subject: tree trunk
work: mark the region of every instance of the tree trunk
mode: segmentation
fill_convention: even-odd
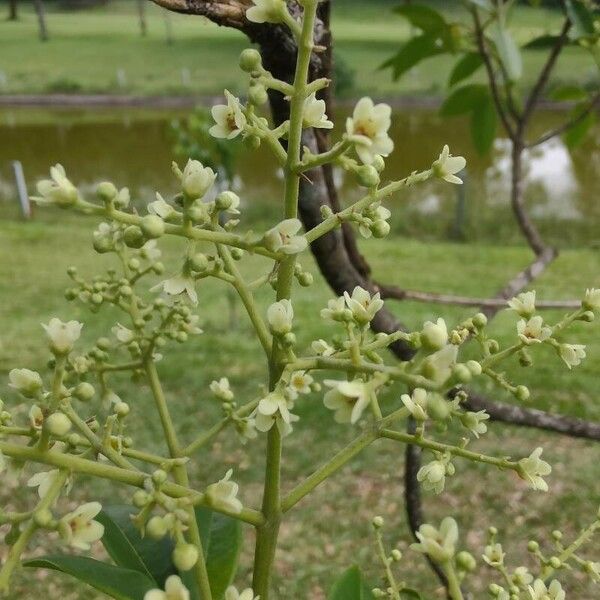
[[[45,9],[42,0],[34,0],[34,5],[36,13],[38,18],[39,30],[39,36],[41,41],[45,42],[49,39],[47,26],[46,24]]]
[[[18,0],[9,0],[9,15],[8,20],[18,20]]]
[[[146,6],[146,0],[137,0],[137,5],[139,21],[140,32],[142,37],[147,36]]]

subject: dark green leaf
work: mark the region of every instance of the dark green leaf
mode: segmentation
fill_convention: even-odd
[[[206,557],[206,563],[212,592],[215,600],[222,598],[226,589],[232,582],[236,572],[242,540],[241,524],[238,520],[199,506],[196,510],[196,518],[199,525],[202,542]]]
[[[438,36],[430,34],[424,34],[413,38],[408,42],[393,56],[382,64],[380,68],[392,68],[394,81],[402,75],[417,64],[422,60],[442,53],[442,48],[438,46]]]
[[[595,123],[596,121],[596,114],[592,111],[579,121],[564,134],[564,140],[567,146],[571,149],[581,143]]]
[[[559,36],[546,34],[548,35],[542,35],[531,40],[522,47],[525,49],[547,49],[553,47],[559,39]]]
[[[594,18],[590,10],[586,7],[584,3],[579,0],[565,0],[565,6],[567,14],[572,23],[572,27],[568,36],[572,39],[577,39],[594,36],[595,35]]]
[[[457,61],[450,75],[448,85],[452,86],[461,81],[467,78],[475,72],[483,63],[481,56],[475,52],[471,52],[466,54]]]
[[[420,593],[413,589],[407,588],[406,588],[401,591],[401,599],[404,600],[422,600],[422,597]]]
[[[474,108],[471,119],[471,131],[474,144],[478,152],[483,155],[489,152],[493,144],[496,135],[497,127],[497,116],[494,104],[489,92]]]
[[[549,95],[551,99],[558,102],[571,101],[578,101],[585,100],[589,94],[581,87],[576,85],[564,85],[556,88]]]
[[[481,103],[484,98],[489,95],[487,86],[482,84],[469,84],[454,90],[445,100],[440,109],[441,116],[457,116],[472,111],[477,105]]]
[[[346,570],[335,582],[328,596],[328,600],[370,600],[374,597],[366,585],[358,566],[353,566]]]
[[[148,577],[136,571],[105,563],[86,557],[62,555],[44,557],[28,560],[23,563],[25,567],[52,569],[69,575],[108,595],[116,600],[143,600],[147,591],[156,587],[156,583]]]
[[[516,82],[522,76],[522,60],[520,52],[510,32],[497,20],[490,29],[490,35],[496,47],[497,53],[509,79]]]
[[[104,507],[102,511],[98,516],[98,520],[105,526],[105,533],[101,541],[109,554],[116,564],[126,568],[130,568],[151,576],[162,589],[167,577],[176,572],[171,560],[173,544],[170,538],[166,537],[161,540],[153,540],[147,537],[142,538],[139,532],[130,519],[131,507],[122,505]]]
[[[439,32],[447,26],[446,21],[440,13],[430,7],[423,5],[417,5],[407,4],[394,9],[394,12],[404,17],[414,26],[427,33],[434,32]]]

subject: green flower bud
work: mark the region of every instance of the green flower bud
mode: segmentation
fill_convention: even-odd
[[[451,414],[449,402],[444,398],[438,394],[433,393],[428,395],[427,412],[431,418],[436,421],[445,421],[449,418]]]
[[[466,364],[467,367],[473,376],[477,376],[481,374],[482,372],[482,368],[480,364],[476,361],[474,360],[469,360]]]
[[[480,329],[486,326],[488,321],[488,320],[485,314],[481,313],[477,313],[472,319],[474,326]]]
[[[470,553],[466,551],[462,551],[457,554],[456,561],[457,565],[460,569],[467,572],[471,572],[475,570],[476,566],[476,561],[474,557]]]
[[[470,370],[466,365],[462,364],[458,364],[454,366],[452,373],[455,380],[461,383],[468,383],[472,378],[472,374]]]
[[[147,215],[142,218],[141,223],[141,228],[143,232],[148,238],[153,239],[161,237],[164,233],[165,227],[164,221],[160,217],[156,215]]]
[[[76,447],[81,443],[82,439],[80,435],[76,433],[75,433],[68,435],[67,441],[72,447]]]
[[[561,540],[563,536],[562,532],[558,530],[554,530],[552,533],[552,536],[554,540],[559,541]]]
[[[168,532],[168,527],[166,522],[164,518],[159,516],[153,516],[146,525],[145,530],[148,536],[153,539],[158,540],[163,538]]]
[[[110,252],[114,250],[114,245],[111,239],[104,237],[94,237],[93,242],[93,247],[95,251],[101,254]]]
[[[43,509],[35,512],[34,515],[34,521],[38,527],[45,528],[51,524],[53,520],[53,515],[49,509]]]
[[[391,555],[392,559],[396,562],[398,562],[401,560],[402,556],[402,555],[401,551],[397,549],[393,549]]]
[[[134,494],[132,500],[133,505],[138,508],[142,508],[146,506],[150,501],[150,497],[148,493],[142,490],[137,490]]]
[[[152,477],[154,484],[159,486],[165,483],[166,482],[168,477],[166,472],[165,471],[161,469],[157,469],[157,470],[153,472]]]
[[[73,391],[73,396],[79,400],[85,402],[91,400],[95,394],[95,390],[92,384],[86,382],[82,382],[77,385]]]
[[[552,556],[549,560],[549,565],[554,569],[559,569],[562,565],[562,561],[556,556]]]
[[[379,155],[375,155],[371,164],[377,171],[379,173],[380,173],[384,170],[385,166],[385,161],[383,157]]]
[[[494,339],[490,339],[489,341],[488,339],[488,349],[491,354],[494,354],[498,352],[500,348],[498,341]]]
[[[528,400],[530,396],[530,394],[529,390],[526,386],[522,385],[518,385],[514,393],[514,396],[520,401],[524,402]]]
[[[379,529],[384,526],[384,521],[383,517],[379,516],[375,516],[372,521],[372,525],[375,529]]]
[[[206,255],[202,253],[196,253],[189,259],[191,268],[196,271],[201,273],[207,270],[209,266],[209,261]]]
[[[96,189],[96,193],[99,199],[105,202],[109,202],[115,199],[118,193],[118,191],[114,184],[110,182],[101,182]]]
[[[240,55],[239,62],[239,66],[244,72],[251,73],[260,69],[262,63],[261,54],[255,49],[249,48],[242,51]]]
[[[250,85],[249,92],[249,99],[251,103],[257,105],[261,105],[265,104],[268,100],[268,96],[266,88],[261,84]]]
[[[537,541],[532,540],[528,542],[527,546],[527,550],[532,553],[536,553],[539,549],[539,545]]]
[[[96,345],[96,346],[102,350],[108,350],[111,346],[111,342],[108,338],[104,337],[102,337],[97,340]]]
[[[522,367],[528,367],[532,365],[533,364],[533,360],[531,356],[528,351],[524,348],[519,351],[519,352],[518,356],[519,362]]]
[[[72,424],[69,418],[63,412],[57,412],[50,415],[45,419],[44,426],[51,435],[61,437],[67,434],[71,428]]]
[[[378,185],[380,181],[379,173],[377,171],[373,166],[369,165],[364,165],[356,169],[356,173],[358,180],[359,184],[365,187],[374,187]]]
[[[179,544],[174,550],[172,556],[173,563],[179,571],[188,571],[194,567],[198,560],[199,556],[198,549],[193,544]]]
[[[577,319],[584,322],[593,322],[595,318],[595,315],[593,311],[589,310],[587,310]]]
[[[389,234],[390,230],[390,225],[386,220],[381,219],[375,221],[371,227],[371,232],[375,238],[384,238]]]
[[[231,248],[230,252],[233,259],[237,261],[242,259],[244,255],[244,250],[240,248]]]
[[[311,273],[307,272],[303,272],[298,275],[297,279],[299,283],[302,287],[308,287],[313,284],[314,279]]]
[[[261,144],[261,138],[255,135],[248,135],[244,140],[246,144],[250,149],[254,149],[254,150],[259,148]]]
[[[292,332],[288,332],[282,337],[282,341],[283,345],[289,348],[295,346],[296,342],[296,337],[294,333]]]
[[[231,191],[224,191],[217,196],[215,203],[216,208],[219,210],[226,210],[232,214],[239,214],[239,211],[237,209],[240,203],[240,199],[238,195]]]
[[[124,230],[123,235],[123,239],[126,245],[131,248],[139,249],[145,244],[146,240],[142,231],[138,226],[134,225],[130,225]]]
[[[114,411],[115,413],[118,417],[123,418],[129,414],[130,410],[130,409],[129,405],[125,402],[117,402],[114,407]]]

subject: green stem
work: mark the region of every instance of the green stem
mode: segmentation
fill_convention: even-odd
[[[459,580],[453,565],[449,562],[441,565],[448,582],[448,594],[452,600],[464,600]]]

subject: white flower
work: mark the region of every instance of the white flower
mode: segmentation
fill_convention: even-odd
[[[31,398],[35,397],[42,388],[43,384],[41,377],[38,372],[24,368],[22,369],[12,369],[9,373],[9,385],[26,397]]]
[[[191,277],[187,276],[183,273],[180,273],[168,279],[151,288],[152,292],[162,287],[163,291],[169,295],[175,296],[185,293],[193,304],[198,304],[198,299],[195,287],[195,282]]]
[[[82,323],[73,320],[66,323],[57,318],[52,318],[47,325],[41,324],[45,330],[50,341],[51,350],[58,354],[65,354],[71,351],[75,342],[79,339],[83,325]]]
[[[346,290],[344,297],[347,307],[352,313],[354,320],[361,325],[365,325],[371,321],[379,310],[383,307],[384,303],[381,299],[379,293],[374,294],[372,297],[368,291],[357,285],[353,291],[351,297]]]
[[[314,381],[312,376],[303,371],[295,371],[290,376],[288,387],[287,389],[292,399],[295,399],[298,395],[311,393],[311,385]]]
[[[247,588],[240,593],[234,586],[229,586],[225,592],[224,600],[259,600],[258,596],[255,597],[252,588]]]
[[[293,308],[291,302],[287,299],[283,299],[270,305],[267,311],[267,319],[272,333],[283,335],[291,331],[294,314]]]
[[[210,383],[210,389],[214,396],[223,401],[230,401],[234,399],[234,394],[230,387],[229,381],[226,377],[222,377],[217,381],[215,380]]]
[[[26,485],[31,488],[38,487],[38,496],[42,499],[46,496],[55,478],[59,473],[58,469],[52,469],[54,470],[40,472],[35,474],[28,480]]]
[[[133,341],[135,337],[134,332],[121,324],[117,323],[111,330],[117,339],[122,343],[127,344]]]
[[[501,566],[504,562],[505,553],[503,551],[502,545],[498,543],[486,545],[484,553],[482,556],[483,560],[490,566]]]
[[[76,373],[81,375],[87,373],[89,369],[92,364],[92,362],[88,357],[84,356],[78,356],[71,359],[71,363]]]
[[[282,252],[286,254],[296,254],[303,251],[307,247],[308,243],[306,239],[303,235],[295,235],[300,231],[302,224],[299,219],[286,219],[267,232],[264,237],[264,243],[265,247],[273,252]]]
[[[440,350],[430,355],[423,360],[422,367],[422,372],[427,378],[436,383],[441,384],[445,382],[452,374],[452,367],[456,364],[456,360],[458,352],[458,347],[454,345],[450,344]]]
[[[529,318],[534,314],[536,309],[535,305],[536,295],[536,291],[522,292],[515,297],[508,301],[509,308],[515,311],[520,316],[524,318]]]
[[[31,198],[39,204],[57,204],[58,206],[65,207],[74,204],[78,198],[78,194],[77,189],[66,176],[66,172],[62,165],[58,164],[50,168],[50,173],[51,179],[42,180],[37,183],[37,190],[40,196]]]
[[[183,192],[188,198],[193,199],[202,198],[208,191],[212,187],[217,176],[215,172],[209,167],[204,167],[201,161],[189,159],[181,175],[181,180]]]
[[[538,315],[531,318],[527,321],[523,319],[517,323],[517,330],[518,336],[524,344],[529,345],[536,343],[540,343],[550,337],[552,333],[551,329],[543,324],[543,320],[541,316]]]
[[[370,164],[374,161],[376,156],[388,156],[394,148],[394,144],[388,134],[391,123],[391,107],[385,103],[374,105],[372,98],[364,97],[355,105],[353,116],[348,118],[346,122],[346,131],[349,138],[355,145],[357,154],[363,163]]]
[[[254,6],[250,7],[246,12],[246,18],[250,21],[257,23],[278,23],[284,21],[284,13],[287,9],[284,0],[253,0]]]
[[[320,100],[316,98],[316,93],[313,93],[305,99],[303,118],[303,126],[306,128],[312,127],[316,128],[333,129],[333,123],[328,118],[326,114],[326,105],[324,100]]]
[[[417,474],[417,480],[423,484],[423,489],[428,490],[432,490],[434,493],[439,494],[443,491],[445,484],[445,479],[446,475],[453,475],[455,471],[454,466],[447,460],[443,459],[441,460],[434,460],[420,468]]]
[[[227,190],[220,193],[217,199],[217,207],[232,215],[239,215],[240,213],[239,207],[241,202],[240,197],[235,193],[231,191]]]
[[[228,104],[223,105],[217,105],[212,107],[211,112],[216,124],[211,127],[209,132],[213,137],[218,138],[232,139],[238,136],[243,130],[246,124],[246,118],[242,111],[239,99],[234,96],[227,90],[225,90],[225,96]],[[251,8],[246,14],[252,10]]]
[[[202,334],[203,330],[198,326],[200,319],[199,315],[190,315],[182,325],[183,329],[189,334],[196,335]]]
[[[405,406],[416,420],[423,421],[427,420],[428,416],[426,411],[427,405],[427,391],[421,388],[415,388],[412,393],[412,397],[407,394],[401,395],[401,400]]]
[[[72,546],[84,550],[90,549],[91,543],[100,540],[104,533],[104,526],[93,519],[102,509],[101,503],[95,502],[91,502],[82,505],[72,512],[64,516],[60,522],[60,528],[61,536]]]
[[[335,411],[334,419],[339,423],[348,423],[355,424],[360,418],[365,409],[368,407],[371,401],[371,395],[364,381],[360,380],[348,381],[325,380],[324,384],[332,389],[325,393],[323,401],[326,408]]]
[[[121,209],[125,208],[129,205],[130,201],[130,192],[128,187],[123,187],[118,193],[114,199],[114,203],[116,207]]]
[[[30,409],[28,414],[31,427],[34,429],[39,430],[42,428],[44,421],[44,415],[42,409],[38,405],[34,404]]]
[[[144,596],[144,600],[190,600],[190,593],[183,583],[179,576],[175,575],[170,575],[165,582],[165,590],[155,589],[148,591]]]
[[[558,580],[552,580],[548,588],[542,579],[536,579],[533,584],[533,587],[528,585],[529,594],[531,600],[565,600],[566,594]]]
[[[520,477],[527,482],[532,489],[540,491],[548,491],[548,486],[542,477],[549,475],[552,470],[551,466],[540,458],[543,450],[540,446],[531,453],[529,457],[521,459],[518,463],[519,467],[517,472]]]
[[[445,145],[438,159],[433,163],[432,168],[435,175],[440,178],[450,183],[461,184],[464,182],[455,175],[466,167],[466,161],[464,157],[460,156],[455,157],[450,155],[448,145]]]
[[[320,312],[321,317],[325,319],[330,319],[336,321],[344,321],[347,313],[344,296],[328,300],[327,308],[322,309]]]
[[[336,350],[323,339],[319,339],[311,342],[311,347],[315,354],[326,357],[334,354]],[[327,310],[326,308],[322,310]]]
[[[533,581],[533,577],[529,571],[526,567],[521,566],[516,568],[513,574],[512,579],[513,583],[518,586],[527,585]]]
[[[574,366],[579,365],[586,356],[585,345],[563,343],[559,345],[558,350],[559,355],[568,367],[570,369]]]
[[[595,311],[600,311],[600,288],[590,288],[592,289],[587,289],[582,304],[585,309]]]
[[[158,215],[162,220],[167,220],[175,214],[176,214],[176,210],[162,198],[162,196],[157,192],[156,194],[157,200],[154,201],[148,204],[147,208],[149,214]]]
[[[490,418],[490,416],[485,410],[475,412],[469,411],[462,414],[460,418],[463,426],[470,430],[476,438],[487,432],[487,426],[484,422]]]
[[[424,347],[429,350],[441,350],[448,342],[448,331],[444,319],[438,318],[436,322],[426,321],[423,326],[423,329],[421,333],[421,341]]]
[[[411,549],[426,554],[433,560],[440,563],[446,562],[452,558],[456,551],[456,543],[458,540],[458,529],[456,521],[450,517],[445,517],[441,523],[439,530],[433,526],[428,524],[421,525],[416,535],[420,543],[412,544]]]
[[[224,478],[215,483],[208,486],[205,493],[207,499],[213,507],[221,508],[237,514],[241,512],[243,507],[242,503],[237,497],[239,489],[238,484],[230,480],[233,472],[231,468],[227,472]]]
[[[292,423],[299,420],[298,416],[291,413],[290,409],[293,405],[291,401],[284,396],[281,392],[275,390],[260,400],[257,408],[254,414],[255,425],[256,429],[262,432],[268,432],[275,424],[283,437],[292,432]]]

